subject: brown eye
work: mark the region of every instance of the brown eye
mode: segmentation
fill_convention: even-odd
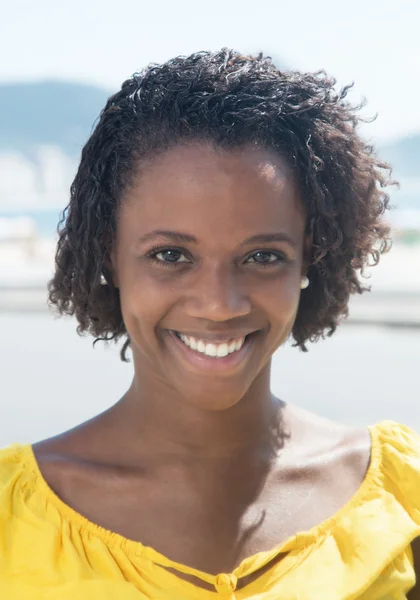
[[[285,259],[281,253],[277,253],[270,251],[257,251],[248,257],[246,263],[252,263],[264,265],[279,262]]]
[[[186,260],[185,258],[180,251],[176,250],[166,250],[156,254],[156,257],[160,260],[167,262],[182,262]]]
[[[150,258],[160,263],[173,264],[181,263],[190,262],[190,261],[181,250],[174,248],[164,248],[150,253]]]

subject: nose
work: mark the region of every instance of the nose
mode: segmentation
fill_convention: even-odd
[[[225,267],[213,266],[201,272],[196,281],[190,285],[186,297],[186,308],[189,316],[196,318],[205,319],[209,321],[225,321],[250,314],[251,308],[251,303],[243,284],[240,280],[239,274],[234,273],[233,269],[229,269]]]

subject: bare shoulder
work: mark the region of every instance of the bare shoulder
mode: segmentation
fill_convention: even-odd
[[[85,484],[90,483],[106,464],[106,458],[102,449],[104,445],[99,443],[101,436],[100,426],[96,424],[101,418],[98,416],[56,436],[34,443],[32,447],[39,468],[44,478],[53,490],[61,497],[67,497],[67,490],[83,490]]]
[[[309,458],[317,459],[326,464],[335,465],[340,468],[341,475],[348,474],[356,479],[364,479],[370,463],[372,441],[368,427],[357,427],[345,425],[319,416],[296,407],[292,407],[288,416],[296,446]]]
[[[39,469],[43,477],[51,489],[61,498],[66,498],[66,488],[79,489],[83,484],[84,461],[79,458],[72,450],[72,446],[69,442],[69,438],[64,434],[35,443],[32,447]]]
[[[57,462],[61,462],[65,465],[81,465],[89,463],[107,463],[108,455],[112,455],[111,447],[115,448],[115,444],[109,443],[114,437],[109,425],[109,414],[111,411],[109,409],[70,429],[52,437],[37,442],[32,445],[35,455],[39,461],[45,464],[46,468]]]
[[[313,516],[310,523],[305,523],[306,528],[322,522],[338,512],[357,494],[364,482],[371,462],[371,436],[368,427],[350,427],[318,416],[294,407],[289,406],[285,415],[285,421],[290,432],[287,454],[288,462],[297,467],[297,471],[291,471],[295,481],[304,477],[311,491]]]

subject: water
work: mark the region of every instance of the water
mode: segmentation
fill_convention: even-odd
[[[55,237],[58,223],[61,217],[62,209],[58,209],[41,211],[22,211],[14,213],[12,212],[0,212],[0,218],[4,217],[13,219],[24,216],[31,218],[34,222],[39,236],[48,238]]]
[[[53,435],[69,428],[104,410],[120,398],[130,384],[133,366],[119,361],[118,346],[103,347],[99,342],[93,350],[91,338],[79,338],[75,332],[76,322],[70,319],[55,320],[48,314],[2,314],[0,316],[1,333],[0,360],[1,401],[0,406],[0,448],[15,441],[32,442]],[[274,357],[272,384],[274,392],[286,401],[294,403],[322,415],[348,424],[367,425],[383,419],[393,419],[407,424],[420,432],[418,373],[420,353],[420,331],[343,325],[333,338],[312,346],[307,354],[290,347],[281,348]]]

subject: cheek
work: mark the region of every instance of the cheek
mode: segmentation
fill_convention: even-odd
[[[169,310],[172,303],[172,299],[171,290],[166,287],[164,292],[161,285],[157,285],[156,281],[138,273],[135,275],[123,281],[120,289],[121,301],[121,308],[124,321],[127,330],[134,343],[141,346],[145,344],[152,346],[156,346],[156,327]]]
[[[295,272],[291,272],[280,278],[270,281],[266,281],[263,285],[259,286],[259,291],[260,305],[275,318],[282,321],[289,316],[295,314],[300,300],[300,276]]]
[[[296,277],[289,277],[262,287],[259,296],[259,306],[262,312],[267,316],[269,324],[270,330],[268,334],[268,345],[267,350],[271,353],[286,341],[293,327],[296,317],[300,300],[300,289],[298,281]]]

